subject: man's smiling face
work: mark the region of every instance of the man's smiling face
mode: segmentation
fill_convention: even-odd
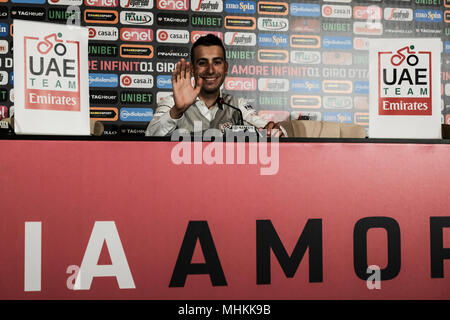
[[[193,63],[195,79],[202,78],[202,87],[201,91],[206,94],[212,94],[218,92],[225,78],[228,68],[228,64],[225,60],[224,53],[221,47],[216,45],[210,46],[205,46],[202,45],[195,47],[194,52],[195,61]]]

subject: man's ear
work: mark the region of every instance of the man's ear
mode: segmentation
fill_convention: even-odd
[[[229,73],[228,72],[228,63],[229,62],[225,61],[225,74]]]

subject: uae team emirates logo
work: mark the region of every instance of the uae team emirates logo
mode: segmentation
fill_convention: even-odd
[[[394,52],[378,52],[379,72],[378,76],[379,92],[379,115],[432,115],[432,87],[431,52],[425,51],[417,51],[413,45],[409,45],[401,48]]]
[[[24,59],[25,73],[25,108],[30,109],[72,111],[80,111],[80,78],[79,80],[80,68],[79,64],[80,56],[80,43],[77,41],[64,40],[62,33],[53,33],[47,35],[42,38],[34,37],[25,37]]]

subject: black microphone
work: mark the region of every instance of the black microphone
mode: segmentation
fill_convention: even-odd
[[[223,98],[219,96],[216,101],[216,103],[220,106],[224,104],[238,111],[240,116],[240,125],[244,125],[243,115],[241,110],[238,108],[231,105],[226,102],[225,102]]]

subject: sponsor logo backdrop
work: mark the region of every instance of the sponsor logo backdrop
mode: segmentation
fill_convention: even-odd
[[[450,5],[442,0],[367,1],[359,0],[319,0],[309,4],[297,1],[184,0],[3,0],[0,15],[0,81],[2,106],[9,110],[13,106],[12,81],[12,51],[13,18],[64,23],[80,20],[81,25],[89,27],[90,86],[94,91],[113,90],[117,99],[99,99],[91,96],[91,117],[105,121],[106,133],[113,135],[142,134],[152,114],[148,109],[155,109],[159,99],[171,91],[170,75],[177,60],[189,56],[189,46],[199,37],[208,33],[214,33],[224,40],[230,67],[224,90],[237,96],[245,97],[264,118],[279,121],[309,115],[312,119],[356,123],[368,127],[368,39],[373,38],[440,37],[444,45],[442,61],[442,120],[448,122],[450,111],[450,81]],[[114,116],[107,117],[97,110],[114,110]],[[146,116],[121,116],[130,110]]]

